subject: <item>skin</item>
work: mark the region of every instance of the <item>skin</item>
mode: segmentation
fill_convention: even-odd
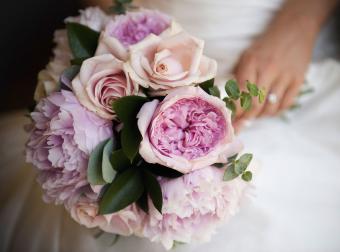
[[[289,108],[293,105],[303,83],[306,70],[310,62],[315,41],[320,30],[323,24],[332,11],[336,6],[338,0],[286,0],[282,7],[264,33],[258,37],[248,49],[242,55],[234,71],[235,76],[241,85],[241,89],[245,89],[245,85],[246,79],[265,89],[267,93],[274,93],[277,97],[279,101],[275,104],[268,103],[268,100],[261,104],[254,97],[252,109],[248,111],[243,111],[238,104],[235,122],[235,127],[240,129],[247,120],[263,116],[274,116]]]
[[[248,111],[243,111],[238,103],[236,116],[234,126],[238,131],[244,124],[248,120],[263,116],[274,116],[291,107],[294,103],[304,81],[305,73],[310,62],[314,45],[318,34],[322,26],[328,17],[336,7],[338,0],[285,0],[282,7],[265,31],[265,32],[256,38],[253,43],[242,55],[234,71],[235,76],[241,85],[241,89],[245,89],[246,80],[256,84],[268,93],[272,93],[276,95],[278,99],[278,103],[272,104],[267,101],[261,104],[254,97],[252,109]],[[87,4],[98,4],[105,9],[112,4],[112,0],[87,0]],[[138,4],[138,0],[133,1]]]

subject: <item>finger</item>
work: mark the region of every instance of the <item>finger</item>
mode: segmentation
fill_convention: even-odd
[[[235,77],[239,84],[240,88],[240,90],[245,90],[246,88],[245,82],[248,80],[252,82],[255,82],[257,77],[256,74],[256,66],[250,58],[247,61],[247,57],[242,57],[236,68],[235,73]],[[240,101],[236,101],[236,118],[240,117],[244,112],[245,111],[241,108]]]
[[[267,92],[270,88],[276,77],[276,72],[272,71],[265,72],[261,71],[258,75],[257,85],[262,89],[263,89]],[[254,97],[252,101],[252,106],[250,110],[245,112],[239,119],[252,119],[258,116],[263,109],[263,103],[261,104],[258,99],[258,97]]]
[[[286,74],[284,77],[278,78],[278,80],[274,82],[269,92],[266,100],[262,110],[259,116],[272,116],[277,114],[279,110],[281,102],[286,91],[291,82],[288,76]],[[270,100],[270,95],[275,95],[276,97],[276,102]]]
[[[280,105],[279,108],[279,110],[286,110],[290,108],[295,102],[299,92],[303,83],[304,82],[300,80],[296,80],[292,82],[292,83],[289,87],[285,92]]]

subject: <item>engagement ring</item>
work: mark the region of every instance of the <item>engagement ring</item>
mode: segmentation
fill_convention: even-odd
[[[271,92],[268,96],[268,98],[267,98],[269,103],[272,104],[276,104],[278,102],[278,98],[276,94],[272,93]]]

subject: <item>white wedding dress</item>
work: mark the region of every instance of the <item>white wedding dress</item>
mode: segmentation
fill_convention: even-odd
[[[246,146],[246,151],[253,152],[262,165],[260,173],[255,177],[253,182],[256,187],[255,195],[251,201],[245,203],[239,214],[219,229],[209,244],[180,246],[174,251],[217,252],[227,251],[232,252],[333,252],[340,251],[340,100],[340,64],[332,59],[312,64],[305,79],[314,88],[315,92],[304,99],[302,108],[288,115],[288,121],[280,118],[261,119],[245,130],[240,135]],[[148,242],[148,240],[134,237],[122,238],[112,248],[103,237],[98,240],[93,237],[93,232],[75,223],[61,206],[47,205],[41,201],[41,190],[35,180],[34,170],[24,162],[24,145],[26,136],[22,128],[26,120],[22,111],[1,115],[0,126],[1,133],[0,220],[1,226],[0,251],[77,251],[88,252],[93,251],[146,252],[165,251],[160,245]],[[174,16],[189,32],[206,40],[206,54],[217,59],[220,67],[219,74],[221,78],[230,72],[242,52],[251,42],[253,37],[261,33],[281,4],[281,0],[145,0],[140,3],[146,7],[157,8]]]

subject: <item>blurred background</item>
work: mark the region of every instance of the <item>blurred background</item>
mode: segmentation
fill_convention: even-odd
[[[17,109],[25,108],[33,104],[33,94],[37,79],[37,73],[44,68],[52,54],[51,50],[53,46],[52,38],[54,30],[65,27],[63,21],[65,17],[77,15],[79,9],[88,4],[94,5],[98,1],[90,0],[86,1],[76,0],[35,0],[33,1],[21,1],[19,5],[17,1],[7,1],[2,3],[3,11],[0,17],[2,31],[1,36],[0,49],[4,60],[0,61],[1,76],[0,109],[0,113]],[[340,11],[339,8],[323,29],[317,43],[328,46],[317,46],[314,55],[314,60],[319,60],[325,57],[338,57],[340,49]]]
[[[0,47],[3,60],[0,61],[1,76],[0,111],[2,112],[20,108],[24,108],[33,103],[33,94],[37,78],[37,74],[48,62],[52,54],[51,50],[53,46],[52,38],[54,30],[64,26],[63,21],[65,17],[78,14],[78,9],[82,7],[79,0],[35,0],[33,1],[2,1],[2,14],[0,15],[1,33],[1,38]]]

